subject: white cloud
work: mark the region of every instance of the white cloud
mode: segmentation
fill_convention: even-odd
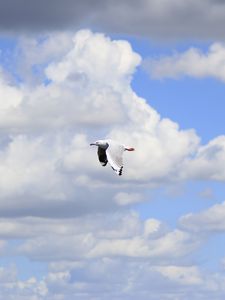
[[[136,67],[140,62],[141,58],[138,54],[133,52],[129,43],[123,40],[113,41],[103,35],[98,33],[93,35],[90,31],[86,30],[77,32],[73,39],[74,46],[65,56],[60,62],[50,64],[46,69],[46,73],[49,79],[53,80],[55,82],[60,82],[64,81],[69,77],[83,74],[95,84],[99,83],[99,84],[107,86],[112,86],[124,83],[123,80],[128,79]]]
[[[122,206],[126,206],[125,205],[137,203],[143,200],[141,195],[137,193],[128,193],[121,192],[117,193],[114,197],[115,202]]]
[[[50,128],[59,129],[77,126],[88,126],[90,127],[102,125],[106,126],[113,124],[122,122],[126,120],[126,106],[123,99],[127,97],[125,93],[129,85],[131,77],[136,67],[140,62],[140,56],[132,51],[130,44],[125,41],[113,41],[101,34],[93,34],[87,30],[82,30],[73,36],[64,34],[63,36],[56,35],[56,42],[52,35],[45,37],[44,42],[40,42],[23,38],[20,42],[21,60],[18,56],[18,61],[24,61],[23,66],[26,65],[30,69],[35,67],[41,70],[43,74],[46,73],[48,78],[44,77],[41,83],[34,86],[30,84],[23,72],[20,74],[24,82],[19,86],[11,86],[6,82],[1,84],[1,90],[2,96],[1,101],[4,106],[6,96],[12,98],[11,102],[15,103],[13,107],[8,105],[1,115],[1,128],[5,128],[10,131],[31,131]],[[50,84],[43,84],[46,79],[52,80]],[[32,44],[28,52],[26,48],[29,43]],[[67,42],[61,42],[64,38]],[[102,49],[98,52],[96,49]],[[57,47],[53,46],[57,43]]]
[[[225,161],[225,136],[220,136],[210,141],[208,144],[200,147],[199,148],[195,156],[192,160],[187,160],[184,164],[182,173],[184,177],[189,178],[208,179],[221,181],[225,181],[225,173],[224,169]]]
[[[155,300],[159,297],[164,300],[179,299],[181,294],[183,299],[188,300],[191,295],[194,300],[201,299],[211,299],[212,294],[217,299],[223,299],[224,291],[224,276],[218,273],[203,273],[195,266],[181,266],[177,265],[161,266],[156,267],[145,261],[131,261],[118,259],[104,258],[97,260],[81,261],[76,263],[70,262],[64,262],[64,264],[56,262],[49,267],[49,272],[44,278],[40,279],[33,277],[23,280],[18,280],[17,270],[12,266],[0,270],[1,280],[1,292],[0,299],[14,300],[15,298],[21,300],[70,300],[71,298],[88,299],[98,299],[105,300],[110,297],[110,299],[132,299]]]
[[[156,219],[147,219],[146,221],[145,219],[144,230],[144,234],[145,236],[156,237],[162,236],[167,230],[166,226],[163,223]]]
[[[87,187],[98,188],[103,185],[119,182],[109,168],[101,169],[98,163],[96,153],[87,145],[94,139],[106,136],[117,139],[136,148],[136,153],[126,153],[124,175],[121,180],[126,184],[126,180],[134,180],[146,182],[152,179],[152,184],[179,177],[179,168],[183,160],[195,151],[198,146],[199,140],[194,131],[181,131],[176,123],[166,119],[161,119],[155,110],[133,92],[130,85],[131,78],[140,61],[140,56],[133,51],[129,43],[125,41],[113,41],[101,34],[94,34],[87,30],[77,32],[71,39],[71,34],[57,35],[55,42],[53,35],[45,36],[43,41],[39,38],[39,42],[23,38],[24,46],[31,43],[32,47],[21,58],[27,60],[27,66],[38,65],[47,75],[51,81],[47,84],[30,85],[25,76],[22,83],[13,85],[6,81],[2,81],[1,90],[3,94],[7,92],[13,105],[7,105],[1,112],[0,122],[2,133],[5,137],[0,156],[1,163],[0,172],[0,183],[1,195],[10,198],[6,204],[2,202],[7,211],[24,208],[41,213],[34,201],[28,199],[39,199],[43,205],[42,210],[48,214],[53,200],[57,202],[57,209],[67,202],[71,208],[69,199],[87,198],[88,193],[94,195]],[[121,192],[127,194],[126,190],[110,191],[109,198],[112,207],[112,195]],[[13,209],[13,204],[15,197],[19,198],[17,207]],[[24,48],[20,44],[20,51]],[[38,58],[38,51],[42,53]],[[3,106],[5,101],[1,98]],[[85,203],[82,207],[88,207]],[[135,189],[134,194],[138,193]]]
[[[184,76],[188,76],[197,78],[212,77],[220,80],[225,81],[225,48],[224,44],[218,43],[213,43],[209,48],[207,54],[196,48],[191,48],[183,53],[177,53],[171,56],[167,56],[156,59],[150,59],[146,60],[143,64],[144,67],[149,73],[152,78],[160,79],[163,78],[179,78]]]
[[[189,231],[196,232],[207,233],[220,232],[224,232],[225,230],[225,202],[222,203],[213,205],[213,206],[199,213],[191,213],[181,217],[179,222],[182,227]]]
[[[196,285],[196,280],[189,278],[191,274],[197,276],[192,268],[187,268],[188,272],[184,278],[179,280],[183,273],[185,268],[170,264],[185,257],[193,251],[198,245],[195,237],[179,230],[170,231],[158,220],[149,219],[145,221],[141,220],[137,214],[125,212],[124,213],[104,214],[93,215],[72,219],[50,219],[29,217],[13,219],[0,219],[0,237],[21,240],[16,247],[9,243],[8,248],[8,253],[25,256],[31,260],[49,262],[49,273],[39,280],[33,277],[19,281],[16,270],[12,278],[5,280],[7,282],[3,287],[4,295],[8,293],[22,298],[31,294],[39,300],[46,299],[68,299],[81,296],[88,300],[94,292],[97,298],[104,299],[104,291],[107,290],[107,297],[115,297],[115,287],[118,299],[134,299],[138,297],[142,299],[148,299],[149,291],[153,289],[156,298],[161,293],[156,286],[164,286],[166,291],[171,286],[176,285],[176,289],[182,289],[182,285],[188,285],[192,287]],[[168,275],[171,269],[175,269],[173,277]],[[162,300],[166,296],[162,295]]]
[[[168,119],[161,119],[159,114],[143,99],[136,95],[130,84],[133,74],[141,59],[131,48],[127,41],[113,41],[101,34],[95,34],[87,30],[82,30],[74,34],[55,35],[45,36],[43,40],[36,41],[23,38],[20,43],[25,46],[31,43],[32,47],[22,55],[28,66],[33,67],[31,61],[42,69],[43,76],[41,84],[30,85],[25,76],[22,83],[13,84],[5,79],[1,81],[0,92],[10,98],[9,104],[5,104],[4,97],[0,100],[4,108],[1,112],[0,124],[2,133],[2,146],[0,150],[0,207],[2,215],[55,215],[78,214],[94,210],[112,210],[118,205],[137,202],[142,199],[141,184],[148,184],[152,187],[169,182],[192,178],[205,178],[224,181],[224,171],[221,164],[224,154],[223,137],[218,138],[203,147],[199,145],[199,139],[194,130],[181,130],[176,123]],[[136,152],[124,154],[124,175],[118,179],[108,166],[103,169],[99,164],[95,151],[89,147],[89,143],[96,139],[106,137],[113,138],[135,148]],[[206,154],[215,147],[219,149],[212,157]],[[126,191],[129,181],[135,183],[132,191]],[[108,201],[104,201],[104,192],[107,187]],[[45,73],[51,81],[46,83]],[[19,205],[14,205],[16,197]],[[121,195],[127,195],[122,201]],[[7,197],[7,203],[1,199]],[[24,48],[20,44],[20,51]],[[39,50],[42,54],[38,58]]]
[[[9,80],[7,80],[7,77],[2,69],[0,69],[0,106],[1,116],[4,116],[5,111],[9,110],[10,109],[14,109],[21,103],[23,95],[21,91],[17,88],[15,86],[11,85],[10,84]]]
[[[113,240],[105,239],[96,244],[93,248],[89,253],[90,257],[107,256],[124,256],[133,257],[160,258],[170,257],[171,258],[183,256],[191,252],[194,248],[196,244],[191,241],[191,237],[187,234],[180,231],[175,231],[167,234],[157,239],[152,240],[144,239],[143,236],[135,236],[131,239],[117,239]]]
[[[157,220],[149,219],[145,221],[141,221],[137,215],[132,213],[128,214],[124,214],[92,215],[92,217],[83,217],[75,219],[65,219],[63,223],[61,219],[49,219],[29,217],[14,219],[0,219],[1,226],[0,237],[5,238],[15,238],[24,240],[18,247],[18,253],[29,257],[35,259],[47,261],[64,260],[77,260],[89,258],[114,257],[146,258],[165,261],[181,257],[190,253],[201,244],[201,240],[196,240],[196,237],[180,230],[169,231],[164,224]]]
[[[8,253],[25,256],[32,260],[50,263],[48,273],[42,278],[29,277],[25,280],[20,280],[14,267],[13,273],[9,279],[5,269],[2,274],[1,287],[2,295],[9,295],[7,299],[13,299],[13,295],[19,299],[24,300],[32,296],[36,299],[40,300],[81,298],[90,299],[91,295],[95,294],[97,299],[104,299],[117,297],[119,299],[150,299],[165,299],[176,299],[181,293],[184,299],[188,299],[191,293],[195,293],[207,300],[207,294],[213,292],[216,296],[224,293],[223,276],[218,274],[203,274],[197,265],[189,264],[187,257],[193,254],[194,249],[198,249],[201,244],[199,236],[192,233],[188,233],[178,229],[170,230],[158,220],[153,219],[141,220],[137,214],[125,212],[124,213],[104,214],[91,215],[84,217],[69,219],[49,219],[32,217],[8,219],[2,217],[0,224],[0,237],[20,239],[20,243],[16,247],[8,243]]]
[[[204,282],[199,270],[196,266],[190,266],[186,267],[180,266],[163,266],[161,267],[156,267],[155,270],[159,272],[164,276],[168,278],[173,281],[186,285],[199,285],[204,283],[202,282]]]

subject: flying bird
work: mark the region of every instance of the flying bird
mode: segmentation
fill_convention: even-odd
[[[90,144],[90,146],[94,145],[98,147],[97,153],[98,155],[99,160],[102,166],[106,166],[108,161],[114,171],[120,176],[122,175],[123,163],[123,152],[126,151],[132,151],[136,150],[134,148],[126,147],[124,145],[117,142],[113,140],[108,139],[106,140],[99,140],[95,142]]]

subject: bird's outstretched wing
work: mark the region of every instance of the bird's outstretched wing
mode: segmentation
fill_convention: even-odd
[[[99,160],[102,166],[106,166],[108,161],[107,158],[106,154],[106,150],[102,148],[98,147],[98,152],[97,150]]]
[[[106,153],[108,161],[110,164],[112,168],[118,175],[122,175],[123,163],[123,158],[124,146],[115,142],[111,141],[110,140],[108,148],[106,149]]]

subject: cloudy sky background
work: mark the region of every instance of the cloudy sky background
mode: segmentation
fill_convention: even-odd
[[[225,165],[224,104],[225,80],[225,5],[223,1],[181,0],[100,1],[15,1],[0,1],[0,231],[0,300],[61,300],[82,299],[86,300],[131,299],[152,300],[225,299],[225,201],[224,197]],[[89,147],[90,142],[103,137],[115,139],[135,148],[136,152],[124,154],[124,174],[120,178],[108,167],[102,168],[96,158],[96,149]]]

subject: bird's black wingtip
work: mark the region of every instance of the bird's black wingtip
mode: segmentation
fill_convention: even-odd
[[[119,171],[119,176],[123,175],[122,174],[123,166],[122,166]]]

